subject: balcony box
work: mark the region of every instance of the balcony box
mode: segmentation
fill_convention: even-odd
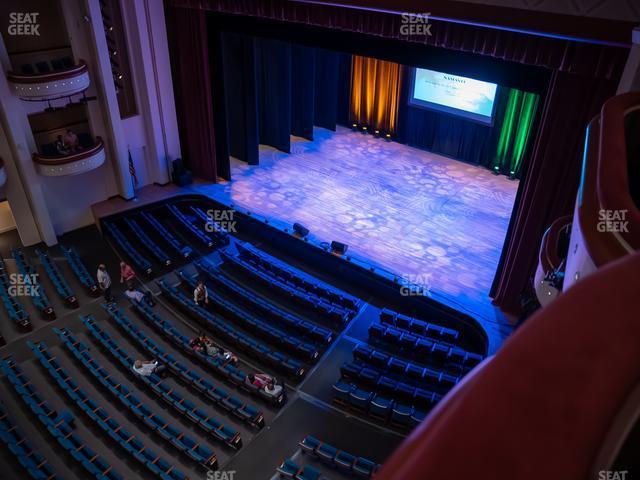
[[[100,137],[96,137],[96,144],[84,150],[68,155],[61,156],[59,155],[53,156],[43,155],[37,153],[33,154],[33,160],[37,164],[39,172],[43,175],[48,176],[68,176],[80,174],[95,169],[104,163],[106,157],[104,147],[104,143]]]
[[[46,73],[21,74],[10,72],[7,75],[12,92],[21,99],[29,101],[44,101],[67,97],[83,92],[89,87],[90,83],[88,69],[86,63],[82,62],[80,64],[67,69]]]

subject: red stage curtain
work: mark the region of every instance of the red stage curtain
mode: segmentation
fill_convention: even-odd
[[[401,68],[399,64],[368,57],[353,55],[352,60],[350,121],[359,124],[368,126],[368,128],[377,129],[383,132],[395,133],[397,127],[401,80]]]
[[[206,16],[204,11],[185,8],[170,8],[167,15],[173,28],[170,28],[172,50],[171,54],[175,95],[178,113],[181,144],[184,160],[196,177],[216,182],[216,160],[213,111]]]

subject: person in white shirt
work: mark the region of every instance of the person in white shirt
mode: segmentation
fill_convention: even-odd
[[[153,297],[150,291],[143,293],[135,288],[133,284],[129,284],[125,293],[126,296],[137,303],[139,303],[143,301],[152,307],[155,303]]]
[[[166,369],[165,365],[161,365],[155,360],[148,361],[136,360],[133,365],[132,368],[134,372],[142,376],[149,376],[154,373],[162,377]]]
[[[96,276],[98,284],[102,292],[107,303],[113,303],[113,297],[111,291],[111,280],[108,272],[107,272],[105,264],[100,264]]]
[[[207,288],[202,280],[199,280],[194,291],[194,301],[197,305],[202,306],[209,303],[208,298],[208,292]]]

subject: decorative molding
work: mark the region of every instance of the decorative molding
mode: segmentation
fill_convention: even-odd
[[[10,83],[12,92],[21,99],[32,101],[43,101],[66,97],[83,92],[89,87],[90,82],[88,69],[86,63],[82,62],[80,64],[69,69],[51,73],[41,74],[18,74],[11,72],[7,73],[7,77]]]
[[[38,165],[38,169],[41,174],[47,176],[69,176],[84,173],[94,169],[102,165],[106,158],[103,140],[97,136],[95,145],[89,149],[72,155],[58,156],[45,156],[35,153],[33,157],[34,162]]]

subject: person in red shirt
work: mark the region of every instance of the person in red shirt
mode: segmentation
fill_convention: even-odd
[[[120,263],[120,271],[121,277],[120,281],[121,283],[128,282],[132,281],[135,277],[136,275],[132,267],[123,261],[121,262]]]

